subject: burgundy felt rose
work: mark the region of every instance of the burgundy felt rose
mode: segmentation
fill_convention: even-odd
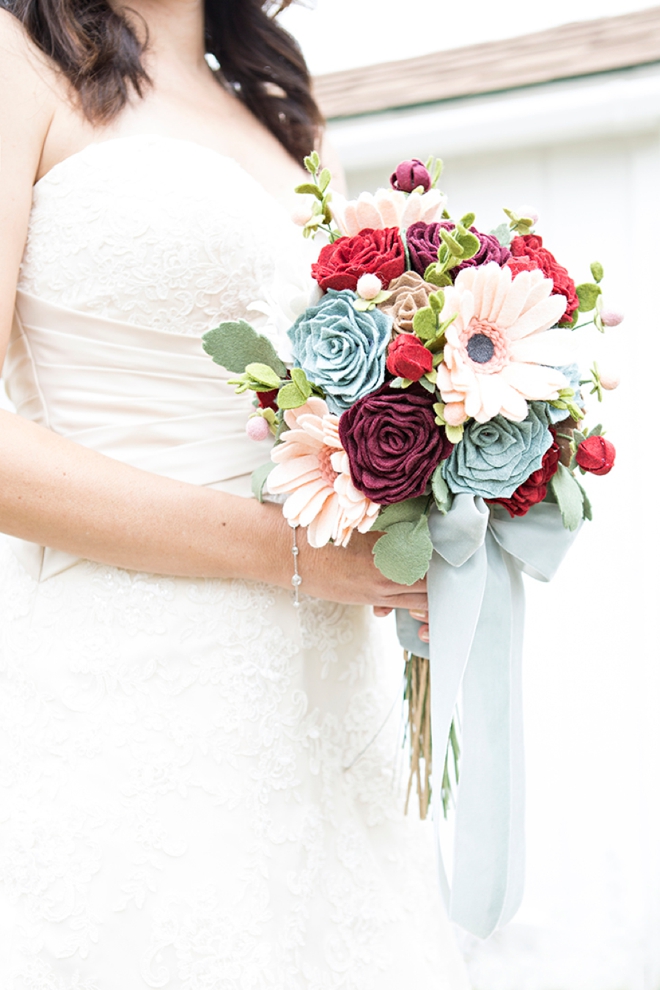
[[[394,389],[386,385],[355,403],[339,418],[339,433],[341,442],[348,455],[352,481],[359,491],[380,505],[386,505],[422,495],[437,464],[451,453],[452,445],[447,439],[444,429],[436,424],[433,410],[434,396],[417,384],[405,389]]]
[[[506,263],[511,269],[514,276],[524,270],[540,269],[546,277],[553,281],[553,294],[564,295],[567,301],[565,313],[559,322],[562,325],[570,324],[579,304],[574,282],[566,268],[560,265],[551,253],[543,247],[542,238],[534,233],[521,236],[514,237],[511,243],[511,252],[512,256]]]
[[[433,354],[421,342],[415,334],[404,333],[398,335],[389,345],[386,365],[387,369],[392,375],[412,380],[417,381],[425,374],[431,371],[433,366]]]
[[[577,446],[576,457],[578,465],[586,471],[596,475],[606,475],[614,465],[616,452],[613,444],[601,436],[595,435],[586,438]]]
[[[452,221],[444,221],[427,224],[421,221],[409,226],[406,235],[412,269],[422,276],[429,265],[437,261],[437,253],[440,242],[440,227],[450,231],[456,228]],[[481,246],[473,257],[462,262],[448,273],[453,277],[463,268],[483,265],[493,260],[502,266],[510,257],[511,253],[508,248],[502,246],[494,235],[482,233],[472,226],[470,231],[475,234],[479,240]]]
[[[431,187],[431,177],[425,165],[417,159],[412,159],[400,163],[390,178],[391,185],[394,189],[409,193],[421,186],[426,193]]]
[[[406,266],[404,245],[396,228],[377,230],[367,228],[353,237],[342,237],[321,249],[317,262],[312,265],[312,275],[324,291],[331,289],[339,290],[350,289],[355,291],[359,278],[366,273],[376,274],[385,286],[404,272]]]
[[[502,505],[512,517],[525,515],[532,505],[542,502],[546,495],[548,483],[557,470],[560,457],[560,448],[556,441],[545,453],[541,467],[530,475],[528,479],[519,486],[509,498],[487,499],[488,503]]]

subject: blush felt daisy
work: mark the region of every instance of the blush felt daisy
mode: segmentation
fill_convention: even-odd
[[[282,443],[273,449],[271,456],[276,465],[268,477],[267,486],[271,494],[287,495],[282,512],[292,526],[306,526],[309,544],[316,548],[324,546],[331,540],[342,546],[346,546],[353,531],[368,532],[381,508],[356,489],[351,480],[348,458],[339,438],[338,427],[339,417],[329,412],[325,401],[314,396],[298,409],[285,411],[284,418],[289,429],[282,437]]]
[[[438,367],[438,384],[445,407],[443,417],[448,424],[458,426],[471,417],[482,424],[499,414],[514,422],[522,422],[528,414],[528,401],[558,399],[559,390],[568,386],[565,376],[553,366],[570,364],[573,353],[572,331],[555,327],[565,310],[565,297],[552,294],[553,284],[540,270],[522,272],[513,278],[510,269],[493,262],[480,267],[465,269],[458,274],[454,285],[446,288],[442,320],[456,317],[447,330],[443,361]]]

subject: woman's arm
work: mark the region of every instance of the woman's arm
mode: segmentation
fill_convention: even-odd
[[[133,468],[83,447],[8,412],[0,412],[0,531],[97,561],[136,570],[183,576],[241,577],[264,580],[289,589],[292,572],[291,532],[278,507],[175,481]],[[4,357],[11,327],[19,267],[26,239],[33,183],[38,172],[44,142],[56,109],[62,106],[61,84],[42,56],[29,45],[17,20],[0,9],[0,362]],[[336,601],[414,607],[425,601],[423,582],[408,590],[384,579],[374,566],[371,550],[375,537],[355,535],[347,549],[311,550],[304,538],[300,540],[300,568],[306,593]]]

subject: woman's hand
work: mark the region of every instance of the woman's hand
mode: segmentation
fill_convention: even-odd
[[[429,643],[428,607],[426,610],[416,609],[408,609],[412,618],[422,623],[417,634],[422,642]],[[394,609],[378,606],[374,606],[373,610],[376,617],[384,617],[390,614]]]

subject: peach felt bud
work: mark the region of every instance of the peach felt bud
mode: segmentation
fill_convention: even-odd
[[[599,379],[601,387],[606,390],[614,390],[620,385],[620,377],[613,373],[599,373]]]
[[[624,315],[619,311],[611,309],[601,311],[600,318],[604,326],[611,327],[619,325],[624,320]]]
[[[358,280],[356,288],[359,296],[368,301],[375,299],[379,294],[383,288],[381,280],[375,274],[367,273],[361,276]]]
[[[246,427],[246,433],[251,440],[258,441],[263,441],[270,435],[270,428],[266,418],[256,415],[249,418]]]

